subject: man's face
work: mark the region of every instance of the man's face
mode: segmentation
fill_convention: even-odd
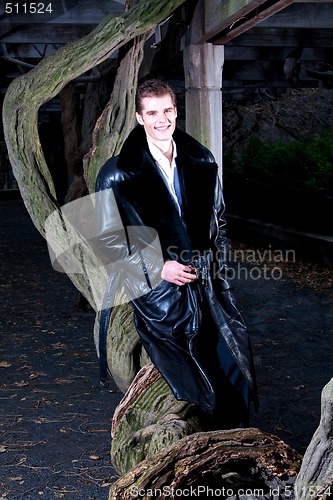
[[[146,97],[142,99],[142,110],[140,114],[136,112],[136,117],[139,124],[143,125],[147,136],[154,143],[158,146],[158,144],[170,140],[175,129],[176,123],[177,111],[173,103],[172,98],[169,94],[159,97]]]

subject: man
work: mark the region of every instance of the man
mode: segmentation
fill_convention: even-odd
[[[213,426],[217,428],[243,427],[249,424],[249,401],[257,401],[251,349],[246,327],[236,305],[227,277],[227,243],[223,196],[218,176],[218,167],[210,151],[186,133],[176,128],[177,111],[175,94],[166,83],[158,80],[148,80],[138,87],[136,99],[136,117],[139,125],[130,133],[118,157],[110,159],[102,168],[97,178],[96,191],[111,189],[118,206],[124,227],[143,226],[157,230],[164,260],[159,283],[144,294],[132,300],[135,324],[143,344],[151,359],[170,386],[176,398],[194,403],[208,415],[212,415]],[[101,335],[105,344],[106,320],[101,322]]]

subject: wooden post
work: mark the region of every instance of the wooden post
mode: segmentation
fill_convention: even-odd
[[[186,128],[187,132],[198,140],[212,151],[219,166],[221,176],[222,174],[222,72],[224,58],[224,46],[207,43],[201,44],[191,44],[184,48],[184,53],[185,84],[186,92]]]

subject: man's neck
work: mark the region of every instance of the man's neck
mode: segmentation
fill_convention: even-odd
[[[169,141],[161,141],[159,142],[151,141],[151,138],[150,140],[163,154],[168,160],[170,163],[171,164],[173,157],[173,142],[171,138]]]
[[[171,164],[173,157],[173,143],[171,140],[168,149],[166,151],[162,151],[164,155],[168,160],[170,164]]]

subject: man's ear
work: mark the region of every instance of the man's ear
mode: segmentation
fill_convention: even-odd
[[[143,125],[143,121],[141,116],[137,111],[136,113],[136,118],[137,122],[141,125]]]

